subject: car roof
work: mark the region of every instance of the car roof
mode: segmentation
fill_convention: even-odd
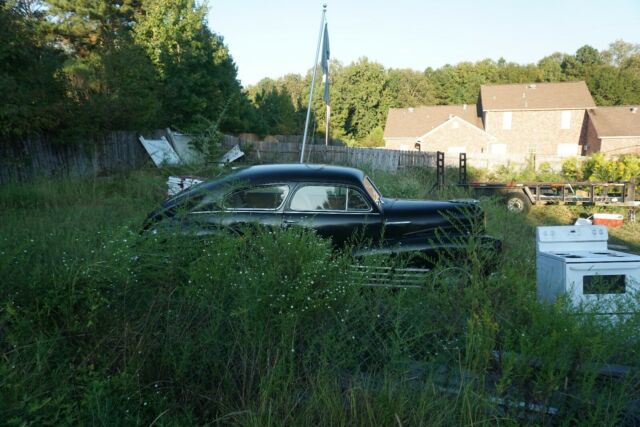
[[[335,182],[351,184],[361,184],[365,176],[363,171],[353,168],[329,165],[309,164],[269,164],[267,165],[257,165],[237,170],[223,178],[224,182],[236,181],[247,181],[254,184],[273,182],[286,182],[290,181],[309,182]],[[212,184],[220,180],[211,181]]]
[[[235,183],[259,184],[297,182],[309,182],[338,183],[354,185],[361,185],[365,176],[363,171],[353,168],[329,165],[309,164],[266,164],[252,166],[238,169],[223,177],[218,177],[188,189],[163,203],[163,207],[169,207],[209,191],[214,191],[219,188],[223,188],[227,185]]]

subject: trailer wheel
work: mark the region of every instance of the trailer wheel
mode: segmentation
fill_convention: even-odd
[[[524,213],[524,214],[528,213],[531,207],[531,202],[527,196],[523,193],[519,192],[512,192],[507,194],[506,202],[508,211],[516,214]]]

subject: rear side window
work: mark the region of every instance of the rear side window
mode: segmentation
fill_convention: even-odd
[[[289,191],[289,187],[285,185],[269,185],[265,186],[260,186],[236,191],[227,195],[223,201],[223,207],[226,209],[236,210],[237,209],[251,209],[274,210],[279,208],[283,203]]]
[[[297,190],[293,197],[290,205],[290,209],[296,211],[334,211],[365,212],[370,210],[370,206],[362,194],[358,190],[344,186],[326,185],[307,185]]]

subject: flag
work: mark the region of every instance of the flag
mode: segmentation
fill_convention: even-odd
[[[323,37],[322,50],[321,65],[323,73],[323,79],[325,84],[324,93],[324,100],[327,105],[329,104],[329,68],[330,50],[329,45],[328,24],[325,22]]]

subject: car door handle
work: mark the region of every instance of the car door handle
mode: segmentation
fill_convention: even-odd
[[[284,224],[290,225],[292,224],[296,224],[300,222],[300,219],[285,219],[284,222]]]

